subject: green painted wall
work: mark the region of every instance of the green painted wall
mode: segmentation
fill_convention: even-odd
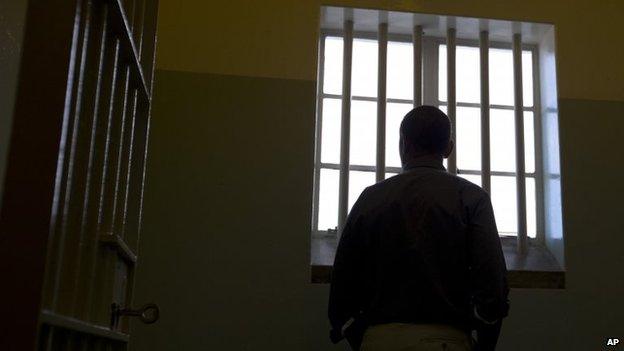
[[[311,199],[316,56],[319,0],[273,0],[262,3],[246,0],[216,3],[197,0],[161,0],[160,37],[145,200],[145,214],[136,287],[136,304],[154,300],[162,307],[161,319],[156,325],[133,325],[132,350],[344,350],[346,345],[330,345],[326,318],[327,286],[309,284],[309,230]],[[561,159],[567,290],[512,290],[512,311],[504,326],[500,350],[588,350],[601,348],[607,337],[621,335],[624,288],[624,240],[620,223],[624,210],[619,199],[624,190],[620,180],[624,165],[619,143],[624,131],[624,61],[622,37],[617,30],[624,3],[617,1],[552,0],[498,1],[439,0],[394,0],[376,1],[336,0],[334,4],[552,22],[556,27],[558,63]]]
[[[23,30],[27,6],[28,1],[20,0],[4,0],[0,2],[0,204],[1,206],[5,171],[13,114],[13,109],[17,86],[17,82],[23,35]]]
[[[325,313],[328,286],[309,284],[308,262],[314,107],[314,84],[308,81],[177,72],[159,70],[157,75],[140,260],[136,302],[157,301],[163,310],[161,320],[153,326],[134,325],[133,350],[284,350],[321,350],[344,349],[328,343]],[[586,350],[598,348],[606,335],[617,335],[621,320],[624,274],[622,267],[620,218],[624,215],[619,197],[624,191],[619,180],[624,156],[613,151],[624,132],[624,103],[562,99],[560,105],[562,120],[561,130],[564,206],[568,289],[564,291],[514,289],[511,294],[512,310],[503,330],[500,350],[524,350],[544,347],[553,350]]]

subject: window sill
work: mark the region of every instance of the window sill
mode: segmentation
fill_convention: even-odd
[[[501,239],[508,270],[508,280],[511,288],[552,289],[565,289],[565,272],[559,265],[556,260],[548,250],[538,243],[530,242],[527,256],[520,256],[517,252],[515,237],[503,237]],[[332,236],[319,236],[312,236],[311,247],[311,283],[326,284],[330,282],[331,272],[337,245],[336,238]]]

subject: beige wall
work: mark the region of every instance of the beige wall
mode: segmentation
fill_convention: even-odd
[[[314,117],[317,26],[320,2],[311,0],[225,1],[220,4],[198,0],[161,0],[159,47],[144,210],[144,222],[137,279],[135,305],[154,300],[161,306],[161,320],[153,326],[135,324],[131,345],[133,350],[345,350],[345,345],[334,346],[329,343],[326,310],[328,286],[309,284],[309,241],[314,133]],[[503,326],[500,350],[600,350],[607,337],[621,335],[624,286],[624,241],[621,228],[624,154],[615,152],[624,134],[624,63],[622,37],[617,32],[624,1],[502,1],[398,0],[394,1],[336,1],[331,3],[451,14],[555,22],[558,62],[561,158],[567,286],[566,290],[512,289],[512,313]]]
[[[489,0],[366,0],[339,0],[329,1],[307,0],[273,0],[260,3],[253,0],[215,1],[182,0],[178,1],[162,0],[160,9],[158,68],[169,70],[280,78],[314,80],[316,76],[316,51],[318,27],[321,4],[390,9],[429,13],[553,23],[556,27],[560,97],[568,98],[624,101],[624,64],[624,39],[621,21],[624,10],[624,2],[620,0],[521,0],[511,1]]]

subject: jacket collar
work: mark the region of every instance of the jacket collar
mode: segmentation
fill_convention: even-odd
[[[436,169],[446,171],[446,169],[441,162],[440,162],[432,160],[430,161],[412,161],[407,163],[403,168],[403,172],[409,171],[414,169],[417,168],[423,167]]]

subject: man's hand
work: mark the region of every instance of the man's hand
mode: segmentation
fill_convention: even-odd
[[[477,337],[477,341],[475,347],[473,351],[494,351],[495,349],[502,325],[502,319],[493,324],[478,323],[476,329]]]

